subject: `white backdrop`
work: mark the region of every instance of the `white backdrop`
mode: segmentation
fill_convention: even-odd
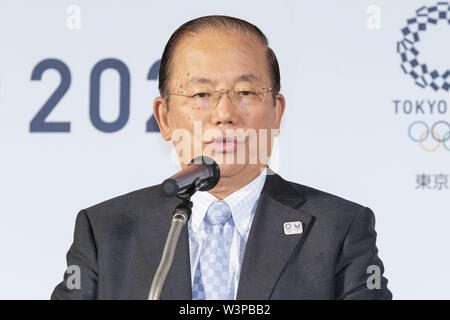
[[[162,140],[158,132],[146,132],[146,124],[152,113],[152,100],[157,94],[157,81],[147,79],[150,68],[160,58],[164,46],[173,31],[184,22],[201,15],[220,14],[236,16],[254,23],[265,32],[280,62],[283,92],[288,102],[281,133],[279,173],[285,178],[332,193],[372,208],[376,215],[377,243],[395,299],[448,299],[450,259],[448,247],[450,236],[449,197],[450,152],[443,143],[433,152],[424,151],[436,145],[430,133],[421,145],[408,136],[408,128],[415,121],[425,121],[430,128],[436,121],[450,121],[447,105],[448,90],[416,86],[413,78],[402,71],[397,42],[403,38],[401,31],[422,6],[430,7],[438,2],[423,0],[383,1],[379,0],[237,1],[82,1],[42,0],[36,1],[2,0],[0,7],[0,299],[48,299],[55,285],[60,282],[66,267],[65,255],[72,241],[75,216],[79,210],[115,196],[158,183],[178,169],[170,160],[170,145]],[[91,73],[98,62],[108,58],[121,60],[130,76],[129,120],[117,131],[108,133],[97,129],[90,119]],[[448,66],[450,25],[428,23],[416,44],[421,62],[444,72]],[[119,77],[116,71],[107,68],[103,73],[99,90],[100,115],[104,122],[113,122],[119,115]],[[43,120],[36,117],[46,101],[60,85],[68,87],[48,116],[46,122],[70,122],[70,132],[34,132],[44,127]],[[44,71],[40,80],[30,80],[40,61],[56,59],[63,78],[54,68]],[[420,123],[411,128],[411,136],[417,139],[424,130]],[[434,129],[445,136],[445,123],[439,123]]]

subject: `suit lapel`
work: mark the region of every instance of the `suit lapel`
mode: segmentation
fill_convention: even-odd
[[[151,200],[151,196],[145,201],[138,201],[139,205],[133,208],[136,214],[136,227],[143,244],[143,249],[146,256],[150,272],[147,285],[149,290],[160,261],[170,226],[173,211],[180,201],[176,198],[167,198],[158,194]],[[173,262],[160,296],[161,300],[188,300],[192,298],[189,245],[188,230],[186,225],[182,230],[176,249]]]
[[[279,277],[292,255],[300,250],[303,243],[306,238],[313,221],[313,217],[297,209],[306,201],[288,182],[276,175],[268,175],[259,200],[249,235],[241,268],[240,279],[237,294],[237,299],[244,300],[252,299],[261,300],[269,299]],[[294,235],[285,235],[283,227],[284,222],[301,221],[303,226],[303,233]]]

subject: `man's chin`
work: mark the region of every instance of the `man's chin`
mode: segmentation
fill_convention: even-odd
[[[246,164],[234,164],[218,163],[219,168],[220,170],[220,174],[221,178],[226,178],[234,176],[238,174],[245,169],[245,168],[249,166]]]
[[[227,163],[222,164],[218,163],[221,178],[228,178],[242,174],[252,174],[250,173],[256,171],[260,170],[260,166],[259,166],[255,164],[225,164]]]

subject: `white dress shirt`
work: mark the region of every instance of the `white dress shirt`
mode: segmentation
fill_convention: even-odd
[[[249,232],[258,200],[266,178],[267,167],[265,168],[258,177],[245,186],[229,195],[223,200],[227,203],[231,210],[232,217],[234,224],[230,250],[230,277],[230,281],[234,281],[234,299],[236,299],[237,290],[242,262]],[[190,257],[191,273],[191,283],[192,283],[199,259],[200,253],[208,235],[205,230],[205,225],[204,220],[207,211],[212,202],[220,200],[206,191],[198,191],[190,198],[193,203],[191,219],[188,221]]]

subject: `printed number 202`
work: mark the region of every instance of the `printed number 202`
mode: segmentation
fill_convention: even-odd
[[[108,133],[120,131],[128,122],[130,111],[130,74],[126,65],[121,60],[109,58],[99,61],[93,68],[90,75],[89,112],[91,122],[95,128],[102,132]],[[71,74],[69,69],[65,63],[57,59],[45,59],[37,64],[32,72],[31,80],[41,80],[44,72],[49,69],[54,69],[60,74],[61,80],[59,85],[30,122],[29,132],[71,132],[71,122],[48,122],[46,119],[69,89],[71,82]],[[111,122],[107,122],[102,119],[100,115],[100,79],[102,72],[108,69],[113,69],[118,72],[120,79],[120,90],[119,113],[117,119]],[[161,60],[157,60],[152,66],[148,73],[147,80],[157,80]],[[152,132],[159,131],[156,121],[152,115],[146,123],[146,132]]]

